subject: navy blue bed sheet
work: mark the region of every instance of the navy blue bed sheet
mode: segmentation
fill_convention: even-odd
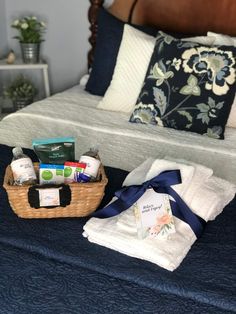
[[[10,162],[12,156],[10,147],[0,144],[0,310],[0,314],[17,313],[53,313],[154,313],[236,313],[236,237],[235,220],[236,200],[232,201],[214,221],[207,224],[204,234],[194,245],[178,269],[172,272],[163,269],[152,263],[133,258],[91,243],[81,235],[86,218],[60,219],[22,219],[17,217],[10,208],[6,193],[2,186],[5,169]],[[119,188],[127,173],[123,170],[105,167],[109,182],[101,207],[110,200],[115,190]],[[35,160],[33,151],[25,150]]]

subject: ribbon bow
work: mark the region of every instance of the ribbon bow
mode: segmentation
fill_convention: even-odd
[[[195,234],[197,238],[199,238],[204,228],[206,222],[200,217],[192,212],[188,206],[176,192],[170,187],[173,185],[179,184],[182,182],[181,177],[180,170],[171,170],[169,171],[165,171],[161,173],[155,177],[147,181],[140,185],[133,185],[124,187],[116,192],[115,195],[118,199],[109,205],[93,213],[92,217],[102,218],[106,218],[118,215],[119,214],[130,207],[144,194],[147,189],[152,188],[155,192],[160,193],[169,194],[174,200],[173,202],[170,198],[170,203],[173,215],[185,222],[189,225]]]

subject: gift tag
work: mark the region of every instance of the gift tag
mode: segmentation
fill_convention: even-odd
[[[142,239],[146,237],[159,238],[167,238],[168,235],[175,232],[175,228],[171,208],[169,198],[167,194],[156,193],[153,189],[148,189],[134,205],[135,214],[137,223],[138,233],[138,237]]]
[[[43,189],[39,189],[39,199],[40,207],[55,206],[59,206],[60,204],[60,200],[59,189],[57,188],[52,188],[46,189],[47,188]]]

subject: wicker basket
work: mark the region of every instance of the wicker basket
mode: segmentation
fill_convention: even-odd
[[[19,217],[26,218],[48,218],[71,217],[82,217],[87,216],[97,209],[104,195],[105,187],[108,181],[104,169],[103,165],[101,164],[99,169],[98,178],[101,178],[101,180],[96,182],[82,183],[73,183],[69,184],[71,192],[71,200],[70,204],[65,207],[57,206],[59,207],[50,208],[46,207],[34,208],[31,207],[28,201],[28,191],[31,186],[19,186],[13,185],[14,182],[11,168],[9,165],[6,169],[3,185],[7,192],[8,196],[9,202],[13,210]],[[34,162],[34,166],[37,174],[39,164]]]

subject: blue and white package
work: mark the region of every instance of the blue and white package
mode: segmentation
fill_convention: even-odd
[[[60,184],[64,183],[64,165],[60,165],[44,164],[40,164],[39,167],[39,181],[40,185],[47,184]]]

